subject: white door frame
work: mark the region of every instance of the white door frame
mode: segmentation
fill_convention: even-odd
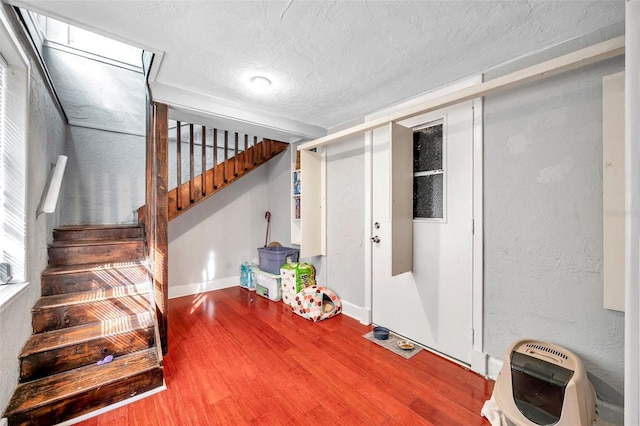
[[[625,425],[637,425],[640,419],[640,341],[639,337],[640,319],[640,220],[634,212],[640,207],[640,169],[637,165],[640,158],[640,130],[636,118],[640,112],[640,101],[637,95],[640,89],[640,6],[640,0],[626,1],[626,19],[625,42],[626,46],[625,61],[625,177],[626,214],[625,249],[626,276],[625,289],[625,352],[624,385],[624,413]]]
[[[487,375],[487,356],[484,352],[483,343],[483,182],[483,159],[482,98],[473,100],[474,115],[473,146],[473,211],[474,229],[472,250],[473,254],[472,279],[472,317],[473,337],[471,369],[481,375]],[[373,266],[371,245],[368,241],[372,228],[373,207],[372,202],[373,197],[372,140],[372,131],[367,131],[365,135],[364,172],[364,194],[365,216],[364,220],[365,238],[368,242],[364,245],[365,259],[365,298],[364,317],[360,319],[363,324],[370,324],[372,319],[372,289],[373,285],[372,274]],[[369,115],[364,117],[366,122],[453,92],[482,83],[482,76],[478,75],[458,82],[443,88],[436,90]]]

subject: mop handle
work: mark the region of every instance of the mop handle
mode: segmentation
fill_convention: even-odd
[[[268,239],[269,229],[271,214],[268,210],[265,214],[265,218],[267,219],[267,225],[265,238],[265,242],[264,247],[267,247],[267,243]]]

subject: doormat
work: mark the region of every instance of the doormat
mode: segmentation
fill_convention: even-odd
[[[362,336],[376,344],[385,348],[396,354],[401,356],[406,359],[409,359],[422,350],[423,348],[416,344],[415,344],[413,349],[407,350],[399,348],[397,344],[398,341],[407,340],[403,338],[392,333],[389,333],[389,338],[385,340],[381,340],[377,339],[373,336],[373,331],[369,332]]]

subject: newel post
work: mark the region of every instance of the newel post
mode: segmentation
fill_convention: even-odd
[[[162,353],[166,355],[168,351],[167,331],[168,327],[167,315],[168,307],[168,238],[167,234],[168,216],[168,105],[154,102],[152,110],[152,125],[147,138],[147,150],[146,213],[145,228],[147,235],[151,273],[154,290],[156,310]]]

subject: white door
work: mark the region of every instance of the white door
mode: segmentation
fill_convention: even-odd
[[[464,363],[471,364],[472,343],[472,273],[473,163],[473,117],[472,102],[470,101],[432,113],[426,114],[398,123],[411,130],[407,138],[407,131],[394,132],[392,128],[380,128],[373,131],[373,161],[372,238],[372,256],[373,260],[372,317],[374,323]],[[413,257],[411,271],[397,274],[393,272],[398,254]],[[394,236],[396,222],[405,223],[413,223],[412,238]],[[394,206],[410,193],[412,209],[408,218]],[[398,182],[406,181],[407,170],[413,175],[405,191],[398,187]],[[421,132],[417,140],[418,147],[414,148],[415,132]],[[438,134],[443,142],[438,150]],[[412,154],[406,157],[408,143]],[[394,179],[396,173],[402,177]]]

